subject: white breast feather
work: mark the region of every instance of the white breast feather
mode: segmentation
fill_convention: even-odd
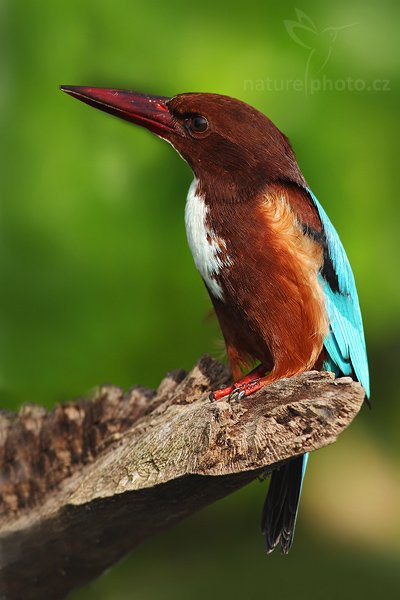
[[[217,282],[217,277],[222,268],[229,267],[232,263],[228,256],[223,256],[222,252],[226,250],[226,244],[207,223],[207,218],[209,210],[203,198],[196,193],[198,182],[194,179],[189,189],[185,210],[185,221],[187,237],[194,261],[196,266],[212,295],[217,298],[223,300],[223,291],[221,285]]]

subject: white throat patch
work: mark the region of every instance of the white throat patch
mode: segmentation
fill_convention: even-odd
[[[209,209],[205,203],[204,198],[196,193],[198,182],[195,177],[190,187],[187,198],[185,210],[185,223],[188,242],[192,253],[195,264],[207,287],[214,297],[223,300],[223,291],[221,286],[218,282],[217,277],[222,268],[229,267],[232,263],[229,256],[224,255],[226,248],[226,244],[224,240],[216,235],[215,231],[208,225],[207,220]]]

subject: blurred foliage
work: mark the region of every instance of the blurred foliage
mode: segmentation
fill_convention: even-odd
[[[2,407],[13,408],[28,400],[49,406],[87,392],[100,383],[156,386],[166,371],[178,367],[190,368],[204,351],[220,355],[218,325],[205,319],[211,303],[194,268],[185,238],[182,209],[192,174],[171,148],[144,131],[84,106],[57,91],[59,84],[92,85],[129,88],[166,95],[187,91],[212,91],[239,97],[268,114],[292,141],[305,177],[333,220],[347,248],[357,280],[364,318],[371,366],[373,411],[363,411],[357,422],[334,447],[320,452],[311,462],[295,548],[289,558],[263,556],[257,525],[264,490],[255,484],[146,545],[93,586],[76,594],[74,598],[150,598],[257,597],[275,592],[282,597],[370,598],[399,586],[399,514],[373,487],[386,490],[390,498],[398,497],[399,481],[395,478],[400,407],[395,375],[399,357],[398,191],[397,186],[399,79],[398,2],[342,1],[326,6],[313,0],[301,2],[302,18],[293,1],[220,4],[206,0],[199,6],[177,1],[147,5],[129,0],[72,0],[56,3],[49,0],[0,0],[0,92],[1,244],[0,381]],[[304,19],[306,14],[317,26],[302,43],[290,36],[284,21]],[[313,49],[317,58],[328,56],[327,64],[309,61],[309,77],[325,90],[295,89],[294,80],[304,81],[307,62]],[[357,497],[364,508],[346,521],[347,499]],[[336,83],[350,77],[363,83],[363,92]],[[344,487],[339,476],[350,451],[352,457]],[[375,543],[375,531],[387,531],[388,542]],[[329,38],[326,28],[348,26]],[[368,478],[371,457],[375,457],[373,481]],[[346,528],[329,526],[329,522],[347,522]],[[341,501],[331,502],[335,488]],[[370,503],[360,489],[372,494]]]

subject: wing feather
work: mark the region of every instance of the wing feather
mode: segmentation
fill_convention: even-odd
[[[320,279],[324,292],[330,326],[328,335],[325,340],[324,345],[329,356],[330,360],[327,366],[334,369],[338,374],[349,375],[354,375],[364,388],[368,397],[370,393],[368,362],[360,307],[353,273],[344,248],[336,231],[323,208],[313,193],[308,189],[307,191],[317,208],[324,230],[328,254],[337,278],[338,289],[333,289],[332,284],[320,273]]]

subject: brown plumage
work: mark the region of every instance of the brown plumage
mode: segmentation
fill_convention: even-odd
[[[319,358],[328,326],[323,294],[316,277],[322,265],[323,255],[321,245],[304,234],[299,216],[292,208],[290,201],[291,190],[282,185],[269,185],[267,190],[246,203],[235,207],[235,219],[231,218],[232,210],[222,210],[210,212],[210,225],[225,241],[231,264],[217,276],[224,291],[224,300],[212,299],[221,325],[234,378],[239,380],[242,368],[248,368],[258,360],[270,371],[266,382],[290,376],[313,367]]]

